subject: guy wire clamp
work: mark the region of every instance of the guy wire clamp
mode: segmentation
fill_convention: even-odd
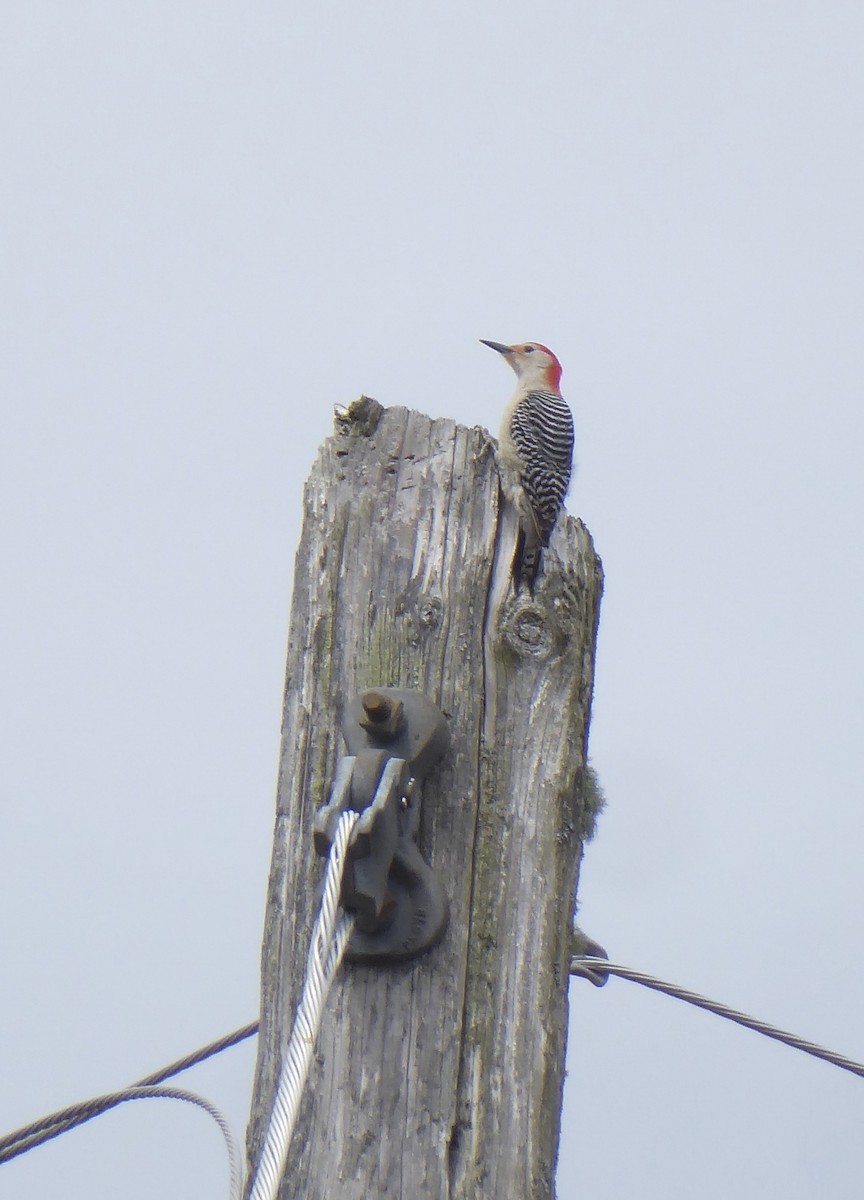
[[[342,908],[356,915],[355,927],[345,957],[354,962],[399,961],[418,955],[438,943],[447,925],[449,910],[444,890],[416,845],[420,816],[420,801],[416,781],[423,779],[449,746],[449,731],[443,714],[424,694],[412,690],[381,687],[363,693],[348,704],[341,728],[350,754],[339,761],[329,802],[316,813],[312,831],[317,854],[327,857],[341,812],[351,809],[360,813],[347,854],[341,897]]]

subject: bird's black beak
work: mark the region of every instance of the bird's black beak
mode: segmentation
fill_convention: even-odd
[[[507,355],[512,354],[512,347],[496,342],[485,339],[479,339],[482,343],[502,354]]]

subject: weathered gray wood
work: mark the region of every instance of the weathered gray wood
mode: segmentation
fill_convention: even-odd
[[[582,840],[593,820],[581,796],[602,571],[586,529],[572,517],[559,522],[535,599],[514,596],[508,575],[515,531],[509,510],[500,511],[495,456],[484,432],[400,408],[386,410],[364,398],[338,419],[306,484],[304,525],[296,562],[273,855],[263,948],[261,1032],[248,1150],[255,1164],[300,989],[322,865],[312,854],[310,830],[314,811],[326,798],[335,762],[345,752],[338,730],[343,705],[359,691],[378,684],[423,689],[448,714],[452,741],[450,754],[424,785],[420,846],[444,882],[452,910],[443,944],[413,963],[385,968],[344,966],[331,993],[280,1197],[284,1200],[443,1200],[548,1200],[554,1192],[566,1031],[570,920]]]

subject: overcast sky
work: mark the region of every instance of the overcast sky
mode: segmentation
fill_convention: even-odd
[[[689,985],[862,1060],[861,874],[864,680],[862,413],[864,286],[864,5],[842,0],[616,0],[262,3],[30,0],[3,5],[0,42],[0,328],[2,332],[2,833],[0,837],[0,1133],[61,1105],[119,1086],[257,1015],[258,961],[272,824],[285,643],[302,482],[338,405],[361,393],[495,429],[512,381],[479,339],[546,341],[560,356],[577,427],[577,472],[567,505],[589,525],[606,568],[591,746],[609,801],[582,873],[581,921],[617,960]],[[621,980],[599,990],[575,979],[558,1197],[842,1198],[860,1196],[863,1081]],[[218,1132],[197,1109],[157,1102],[128,1106],[0,1168],[0,1198],[87,1200],[224,1196],[228,1173]],[[252,1043],[183,1078],[245,1128],[254,1049]]]

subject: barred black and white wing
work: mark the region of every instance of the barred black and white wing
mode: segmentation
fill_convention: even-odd
[[[521,482],[536,522],[537,532],[544,546],[548,545],[551,533],[562,507],[570,482],[574,442],[574,428],[572,415],[568,406],[561,396],[550,392],[532,391],[516,407],[511,417],[510,432],[519,457]]]

